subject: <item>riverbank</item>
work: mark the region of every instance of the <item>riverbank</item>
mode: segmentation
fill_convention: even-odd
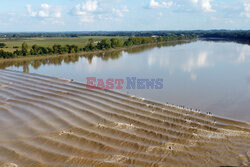
[[[0,166],[14,165],[21,166],[35,166],[39,167],[54,166],[139,166],[249,166],[250,150],[249,142],[250,138],[250,124],[214,116],[210,114],[206,114],[176,106],[163,104],[109,90],[92,90],[86,89],[86,85],[69,80],[34,74],[30,74],[6,70],[0,70],[0,126],[1,130],[0,137]]]
[[[56,54],[48,55],[42,55],[38,56],[34,55],[24,56],[15,58],[1,59],[0,58],[0,62],[8,62],[12,61],[27,60],[41,60],[46,58],[59,57],[63,57],[75,55],[85,55],[98,54],[108,52],[118,51],[127,50],[135,48],[137,48],[145,46],[152,46],[168,44],[181,43],[196,41],[195,39],[193,40],[178,40],[163,42],[152,43],[146,44],[135,45],[128,47],[113,48],[109,49],[99,50],[87,51],[83,51],[75,53]]]

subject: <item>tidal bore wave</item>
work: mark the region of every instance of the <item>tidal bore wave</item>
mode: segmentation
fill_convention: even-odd
[[[250,124],[231,120],[189,110],[174,106],[162,104],[112,91],[86,89],[86,85],[68,80],[60,79],[34,74],[29,74],[0,69],[0,166],[7,167],[44,167],[48,166],[73,167],[84,167],[101,166],[105,167],[122,166],[140,167],[197,166],[250,166]]]

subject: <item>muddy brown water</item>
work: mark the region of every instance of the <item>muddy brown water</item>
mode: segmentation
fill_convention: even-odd
[[[159,167],[207,166],[250,166],[250,123],[236,121],[193,111],[170,105],[163,104],[117,92],[111,91],[86,89],[86,85],[68,80],[55,78],[36,74],[30,74],[5,70],[0,70],[0,166],[37,167],[55,166],[66,167],[118,166],[144,167],[151,166]]]

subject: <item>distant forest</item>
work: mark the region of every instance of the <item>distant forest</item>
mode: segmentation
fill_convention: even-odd
[[[194,35],[199,37],[200,38],[209,38],[226,39],[238,41],[243,41],[250,42],[250,30],[196,30],[192,31],[113,31],[100,31],[90,32],[84,31],[86,32],[37,32],[31,33],[33,32],[27,33],[0,33],[0,38],[21,38],[42,37],[70,37],[91,36],[122,36],[127,36],[134,37],[132,36],[138,37],[163,36],[161,37],[172,35],[178,35],[176,36],[185,35]]]

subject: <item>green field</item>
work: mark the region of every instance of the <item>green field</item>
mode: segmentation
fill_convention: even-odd
[[[12,52],[16,50],[15,46],[20,47],[17,49],[20,49],[22,45],[23,42],[26,42],[28,45],[30,49],[32,45],[36,44],[40,46],[47,47],[52,46],[55,44],[59,44],[63,46],[68,45],[75,45],[79,47],[80,48],[84,47],[88,40],[89,39],[91,38],[96,42],[106,38],[108,39],[113,38],[113,37],[105,36],[83,36],[81,37],[56,37],[46,38],[28,38],[16,39],[18,38],[12,39],[8,39],[0,38],[0,43],[5,43],[6,45],[6,47],[4,48],[0,48],[3,49],[5,51],[10,51]],[[115,37],[116,38],[124,39],[124,40],[128,38],[129,37]]]

